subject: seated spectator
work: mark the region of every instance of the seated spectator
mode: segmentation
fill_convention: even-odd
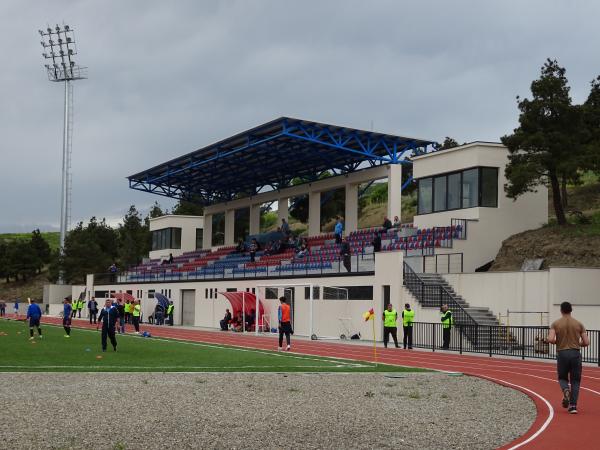
[[[269,241],[269,242],[265,247],[264,251],[264,255],[268,255],[267,256],[272,254],[272,250],[274,242],[273,241]]]
[[[281,240],[274,240],[271,249],[271,253],[269,254],[274,255],[280,253],[282,246]]]
[[[299,258],[304,258],[309,255],[307,254],[309,253],[308,249],[304,243],[303,243],[300,248],[296,254],[296,257]]]
[[[373,248],[374,248],[374,252],[380,252],[381,250],[382,241],[381,238],[381,233],[377,232],[372,242]]]
[[[226,331],[228,330],[228,326],[232,319],[232,317],[231,313],[229,309],[226,309],[226,312],[224,317],[220,322],[221,331]]]
[[[385,230],[386,231],[392,228],[392,223],[388,217],[386,216],[385,215],[384,220],[383,225],[382,225]]]
[[[172,253],[170,253],[168,258],[162,261],[161,265],[168,264],[172,264],[173,262],[173,257]]]
[[[246,327],[246,331],[251,331],[253,326],[254,326],[256,314],[255,313],[255,309],[251,309],[250,313],[245,317]]]
[[[287,241],[287,247],[293,249],[296,247],[296,239],[294,235],[289,235],[289,237]]]
[[[232,327],[232,331],[241,332],[243,331],[243,317],[241,311],[231,322]]]
[[[246,250],[246,245],[243,239],[241,238],[240,238],[236,247],[236,252],[239,253],[244,253]]]
[[[394,216],[394,218],[393,227],[398,228],[402,225],[401,224],[400,220],[398,216]]]

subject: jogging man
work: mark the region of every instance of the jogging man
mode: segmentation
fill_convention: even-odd
[[[279,329],[279,345],[278,350],[281,351],[283,350],[283,336],[285,335],[287,344],[286,351],[290,351],[291,347],[290,336],[293,332],[291,324],[290,306],[286,302],[286,298],[282,296],[279,300],[280,300],[280,305],[278,309]]]
[[[568,409],[569,414],[577,414],[577,403],[581,380],[582,370],[582,360],[580,350],[581,347],[589,346],[590,342],[585,327],[578,321],[571,316],[572,306],[569,302],[562,302],[560,308],[562,317],[551,324],[547,340],[548,343],[556,344],[557,350],[557,368],[559,385],[563,393],[562,406]]]
[[[30,340],[33,340],[34,327],[36,326],[39,338],[42,338],[42,332],[40,326],[40,320],[42,315],[42,311],[40,307],[36,303],[35,299],[31,299],[30,302],[31,302],[27,310],[27,314],[26,319],[29,319]]]
[[[107,347],[107,337],[109,338],[115,352],[117,349],[117,343],[115,333],[115,327],[119,319],[118,308],[112,305],[111,299],[106,299],[104,308],[102,309],[97,321],[102,323],[102,335],[101,339],[102,351],[105,352]]]
[[[68,297],[63,300],[64,305],[63,308],[63,327],[66,333],[64,337],[66,338],[70,338],[71,324],[71,318],[72,310],[71,301]]]
[[[389,334],[391,334],[396,348],[399,348],[397,337],[397,327],[396,323],[398,318],[398,313],[393,307],[392,303],[388,303],[387,307],[384,311],[382,315],[382,319],[384,322],[384,346],[386,349],[388,344],[389,338]]]

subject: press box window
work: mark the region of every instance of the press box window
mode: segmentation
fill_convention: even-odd
[[[152,250],[175,249],[181,249],[181,228],[166,228],[163,229],[152,231]]]

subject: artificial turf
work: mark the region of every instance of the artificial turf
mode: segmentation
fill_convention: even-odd
[[[29,340],[29,330],[27,322],[0,320],[0,372],[188,372],[415,372],[421,369],[319,357],[285,352],[276,352],[221,345],[186,342],[161,338],[146,338],[135,335],[117,335],[117,352],[113,351],[109,340],[107,352],[101,352],[101,333],[93,330],[72,328],[71,338],[65,338],[63,328],[42,323],[43,339],[38,338],[36,330],[34,341]]]

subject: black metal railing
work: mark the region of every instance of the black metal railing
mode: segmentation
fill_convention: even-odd
[[[250,263],[234,264],[211,264],[195,270],[185,271],[176,271],[172,269],[157,269],[150,271],[140,271],[132,270],[115,273],[106,273],[94,274],[94,281],[96,285],[131,283],[144,283],[174,281],[197,281],[219,279],[246,279],[280,277],[279,278],[302,276],[324,276],[362,273],[367,274],[374,272],[375,253],[358,253],[350,256],[346,259],[339,255],[333,259],[321,258],[317,259],[295,260],[274,265],[263,265]]]
[[[422,258],[422,273],[459,273],[463,272],[463,253],[455,253],[424,255]]]
[[[452,235],[454,239],[463,240],[467,239],[467,223],[469,219],[463,219],[451,218],[451,228],[453,231]]]
[[[556,346],[545,343],[544,339],[548,336],[549,327],[501,326],[473,325],[457,324],[451,331],[451,337],[449,350],[464,353],[475,353],[486,354],[490,356],[498,355],[537,359],[556,359]],[[413,327],[413,347],[429,349],[433,351],[442,348],[442,323],[432,323],[414,322]],[[594,363],[600,365],[600,330],[586,330],[590,340],[590,346],[581,348],[582,361],[586,363]]]

